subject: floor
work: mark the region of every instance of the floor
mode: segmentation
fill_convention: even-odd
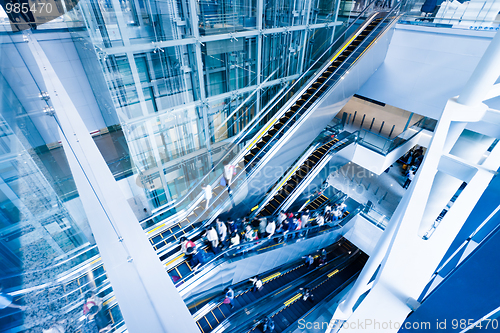
[[[77,197],[78,193],[62,146],[57,148],[38,152],[38,157],[41,163],[39,166],[42,170],[47,178],[52,182],[59,197],[64,201]],[[111,171],[117,180],[124,178],[132,174],[132,168],[127,144],[123,133],[121,130],[97,136],[93,138]]]
[[[341,119],[344,112],[348,114],[349,122],[344,129],[353,132],[361,128],[372,131],[372,133],[379,134],[384,137],[392,139],[402,133],[411,115],[409,127],[420,120],[422,116],[388,105],[382,106],[353,96],[337,115],[336,118]],[[394,130],[391,129],[394,125]]]
[[[345,193],[353,199],[365,205],[370,200],[373,204],[373,208],[386,217],[390,219],[406,190],[402,186],[406,179],[401,163],[396,163],[390,169],[388,173],[385,172],[378,176],[354,163],[350,162],[330,175],[327,180],[330,185]]]

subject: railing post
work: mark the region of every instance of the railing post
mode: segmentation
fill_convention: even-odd
[[[352,123],[350,124],[354,124],[357,113],[357,110],[356,112],[355,110],[354,115],[352,119]]]
[[[385,123],[385,121],[383,121],[380,128],[378,133],[380,134],[382,130]]]
[[[364,114],[360,125],[360,130],[362,128],[366,115],[367,114]]]
[[[373,126],[375,120],[375,116],[372,120],[371,124],[369,128],[369,130],[371,130]]]
[[[395,125],[393,125],[390,132],[389,136],[389,140],[391,136],[395,127]]]

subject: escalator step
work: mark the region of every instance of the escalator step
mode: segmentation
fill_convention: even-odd
[[[301,317],[303,314],[302,310],[300,308],[300,303],[301,303],[305,302],[301,299],[298,300],[290,306],[291,315],[292,314],[295,320]]]
[[[185,262],[177,266],[177,268],[179,272],[182,276],[183,277],[187,275],[191,272],[191,270],[188,265],[187,262]]]
[[[235,307],[234,311],[235,310],[239,310],[237,309],[243,308],[245,303],[244,302],[241,298],[241,296],[237,296],[239,297],[234,298],[233,303]]]
[[[206,314],[205,317],[208,321],[212,329],[218,326],[218,321],[212,312],[210,312]]]
[[[281,314],[281,313],[272,318],[275,323],[275,331],[278,333],[280,333],[284,331],[287,327],[286,322],[282,321],[284,320],[284,319]]]
[[[216,316],[218,319],[219,323],[225,320],[227,317],[223,309],[225,309],[226,313],[230,313],[229,308],[230,310],[230,306],[227,304],[221,304],[213,310],[212,311]]]
[[[284,322],[287,328],[288,327],[289,327],[295,320],[293,313],[290,312],[288,307],[286,309],[282,311],[282,317],[285,319]]]
[[[211,331],[212,329],[210,327],[208,322],[205,317],[203,317],[197,322],[201,330],[201,332],[206,333]]]
[[[245,307],[247,305],[251,303],[256,299],[254,298],[252,298],[250,294],[252,292],[250,291],[241,295],[237,298],[239,303],[241,307]]]

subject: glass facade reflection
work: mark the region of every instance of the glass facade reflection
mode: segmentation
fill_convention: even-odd
[[[303,72],[334,39],[336,27],[350,15],[338,17],[339,1],[328,2],[317,0],[288,2],[256,0],[228,1],[99,1],[82,0],[79,6],[89,32],[89,42],[95,47],[119,120],[129,143],[135,172],[141,180],[148,195],[151,209],[183,196],[176,184],[183,182],[182,189],[192,186],[192,175],[179,170],[175,179],[170,178],[173,174],[167,175],[169,161],[181,159],[196,150],[206,149],[203,165],[218,164],[211,144],[218,143],[227,144],[267,105],[260,100],[268,100],[280,89],[270,89],[269,86],[281,86],[290,82]],[[260,87],[265,81],[267,88]]]
[[[223,163],[218,163],[233,140],[239,137],[279,94],[304,72],[335,38],[337,29],[347,17],[337,15],[340,0],[332,2],[299,0],[290,2],[258,0],[216,1],[210,0],[81,0],[78,6],[65,15],[30,32],[44,41],[43,48],[81,115],[116,180],[120,183],[138,219],[143,220],[154,209],[168,203],[179,202],[198,194],[190,192],[206,174],[220,175]],[[93,289],[102,298],[106,317],[117,332],[126,329],[102,262],[59,137],[59,128],[42,110],[51,105],[39,96],[46,90],[42,76],[21,33],[13,34],[7,20],[2,20],[0,42],[0,92],[2,97],[0,115],[0,278],[6,292],[16,294],[15,303],[28,305],[25,311],[9,309],[0,313],[0,331],[11,329],[20,332],[41,332],[44,325],[62,318],[67,319],[66,332],[77,332],[83,322],[81,308],[85,292]],[[231,153],[238,154],[238,146]]]

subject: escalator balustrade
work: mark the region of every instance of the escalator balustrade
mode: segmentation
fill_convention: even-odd
[[[314,150],[296,171],[291,176],[281,188],[259,213],[258,217],[273,215],[289,195],[316,165],[335,143],[340,141],[336,138],[326,143]]]
[[[298,99],[292,107],[282,115],[282,117],[276,120],[268,126],[268,130],[260,137],[254,146],[244,157],[245,166],[250,165],[251,167],[257,164],[264,155],[259,152],[266,146],[266,150],[272,145],[267,145],[270,140],[278,141],[287,129],[293,125],[308,108],[344,74],[341,70],[335,72],[345,61],[351,53],[355,52],[345,64],[345,71],[353,63],[357,60],[364,50],[355,50],[367,37],[370,32],[381,22],[382,18],[377,18],[367,25],[365,29],[360,34],[354,38],[332,59],[333,61],[323,72],[317,79]],[[287,128],[281,130],[286,123]],[[369,38],[375,38],[375,35]]]
[[[271,273],[263,279],[262,277],[263,286],[261,290],[254,292],[249,288],[236,294],[233,302],[234,307],[232,310],[229,304],[219,303],[209,311],[202,317],[197,320],[197,324],[202,333],[209,333],[227,318],[237,311],[243,309],[262,298],[273,293],[280,293],[282,288],[288,289],[290,283],[315,270],[308,269],[304,263],[301,263],[296,266],[284,272],[279,271]],[[328,262],[340,257],[348,252],[345,247],[340,246],[327,253]],[[320,256],[314,255],[315,260]]]
[[[361,254],[355,261],[340,269],[334,269],[313,285],[309,286],[310,293],[314,296],[314,300],[303,300],[303,293],[299,292],[292,297],[284,301],[280,309],[270,316],[275,324],[275,328],[274,332],[279,333],[286,331],[293,325],[297,323],[299,319],[311,313],[319,302],[328,296],[333,293],[338,293],[344,286],[345,282],[349,280],[360,272],[367,260],[366,254]],[[257,325],[247,332],[257,333],[262,331],[262,325]]]

